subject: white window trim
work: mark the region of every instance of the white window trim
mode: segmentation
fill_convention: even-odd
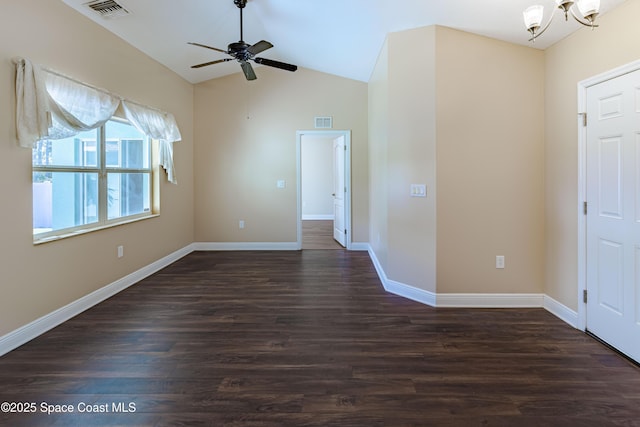
[[[100,198],[106,197],[107,187],[107,181],[106,177],[108,173],[142,173],[149,174],[150,190],[150,211],[111,219],[107,219],[107,208],[99,201],[99,220],[93,223],[33,234],[33,241],[34,245],[55,241],[131,223],[159,216],[158,198],[159,187],[157,179],[158,170],[157,153],[157,141],[148,136],[150,153],[150,164],[149,168],[140,169],[107,167],[105,154],[107,138],[102,125],[100,132],[98,147],[100,151],[99,162],[96,167],[72,166],[32,166],[32,172],[63,172],[86,173],[96,173],[100,175],[99,182],[99,192]],[[133,125],[126,120],[113,117],[112,120]]]

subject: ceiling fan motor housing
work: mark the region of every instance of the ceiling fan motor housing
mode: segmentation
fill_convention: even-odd
[[[248,60],[250,57],[250,53],[246,50],[251,46],[242,40],[238,42],[232,43],[228,45],[228,49],[229,53],[238,59]]]

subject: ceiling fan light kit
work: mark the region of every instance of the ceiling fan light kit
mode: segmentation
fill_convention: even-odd
[[[255,55],[273,47],[269,41],[262,40],[252,45],[250,45],[243,40],[243,10],[246,6],[247,0],[232,0],[240,11],[240,40],[229,44],[227,50],[225,50],[194,42],[188,42],[188,44],[213,50],[230,55],[232,57],[216,60],[194,65],[190,68],[199,68],[207,66],[230,61],[234,59],[239,62],[242,70],[247,80],[256,80],[257,78],[250,61],[263,65],[293,72],[297,70],[297,66],[295,65],[260,57],[255,57]]]
[[[563,13],[567,22],[569,14],[578,22],[585,26],[593,28],[598,27],[594,22],[599,13],[600,7],[600,0],[556,0],[556,5]],[[523,15],[525,26],[527,30],[533,36],[528,40],[534,43],[536,38],[543,34],[550,25],[553,20],[554,14],[552,13],[546,25],[542,27],[544,11],[544,6],[540,5],[533,5],[524,10]],[[574,5],[576,6],[581,17],[580,19],[574,11]]]

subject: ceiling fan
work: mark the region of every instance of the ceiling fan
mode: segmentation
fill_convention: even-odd
[[[247,44],[243,39],[243,10],[248,0],[234,0],[234,4],[240,9],[240,41],[229,44],[227,51],[199,43],[191,42],[187,42],[189,44],[209,49],[228,54],[232,57],[203,63],[191,66],[191,68],[199,68],[219,63],[227,62],[234,59],[238,61],[247,80],[255,80],[257,77],[249,61],[250,59],[256,63],[293,72],[297,70],[298,66],[265,58],[255,57],[255,55],[273,47],[270,42],[263,40],[251,45]]]

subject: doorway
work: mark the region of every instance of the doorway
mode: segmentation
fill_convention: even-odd
[[[587,116],[582,125],[580,143],[583,175],[581,179],[584,210],[581,216],[581,245],[585,250],[580,254],[582,303],[579,310],[580,328],[594,335],[636,361],[640,363],[640,194],[640,96],[640,63],[636,63],[580,83],[581,101],[580,110]]]
[[[297,245],[299,249],[351,249],[351,196],[350,157],[351,150],[350,131],[335,130],[298,131],[296,140],[297,148]]]

